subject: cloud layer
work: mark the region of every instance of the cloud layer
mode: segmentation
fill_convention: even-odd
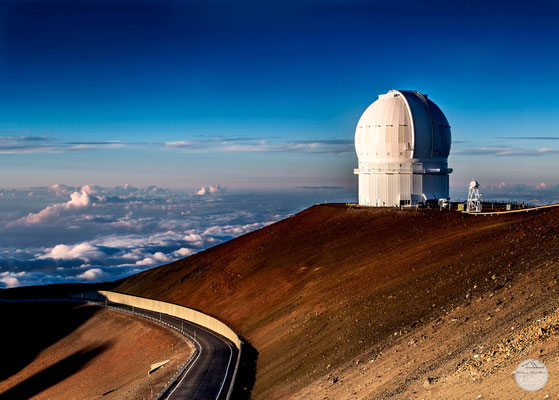
[[[0,287],[6,287],[63,282],[114,280],[185,257],[222,242],[267,225],[325,198],[342,201],[351,200],[351,195],[341,190],[302,190],[294,189],[294,193],[239,193],[227,190],[219,185],[209,185],[197,190],[185,191],[164,189],[153,186],[140,189],[128,185],[110,188],[89,185],[74,187],[59,184],[48,187],[37,187],[25,189],[0,189]]]
[[[86,151],[105,149],[121,149],[127,147],[146,147],[159,150],[189,152],[266,152],[270,153],[287,152],[320,153],[333,153],[338,154],[354,152],[353,140],[345,139],[311,139],[282,141],[275,138],[237,137],[195,137],[183,140],[156,142],[134,142],[118,140],[76,142],[78,141],[64,141],[58,138],[45,136],[14,135],[0,135],[0,154],[58,153]]]
[[[88,185],[77,187],[54,185],[22,189],[0,189],[0,287],[7,287],[64,282],[91,282],[117,279],[185,257],[243,234],[260,228],[319,202],[344,202],[357,200],[355,190],[336,187],[300,187],[290,191],[241,193],[226,189],[216,184],[189,191],[171,190],[153,186],[139,189],[128,185],[110,188]],[[559,200],[559,186],[540,181],[530,186],[506,182],[481,187],[486,199],[492,201],[516,201],[539,204],[554,203]],[[454,199],[467,197],[467,193],[452,193]]]
[[[75,191],[70,194],[70,198],[67,202],[50,205],[38,212],[34,213],[30,213],[25,217],[18,221],[29,224],[35,224],[43,222],[48,219],[54,217],[58,217],[63,212],[67,210],[85,208],[91,205],[92,200],[88,192],[88,187],[84,187],[81,191]]]

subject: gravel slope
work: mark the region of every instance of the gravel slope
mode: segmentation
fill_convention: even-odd
[[[510,321],[520,330],[557,308],[553,263],[559,262],[559,209],[489,217],[478,217],[437,210],[409,211],[369,208],[349,208],[343,205],[313,206],[290,218],[187,258],[128,278],[115,290],[173,302],[200,309],[227,322],[258,351],[254,388],[250,382],[242,384],[257,399],[300,397],[305,398],[344,398],[350,395],[372,398],[403,398],[432,390],[469,359],[474,345],[494,346],[511,330]],[[540,272],[541,288],[549,297],[529,296],[524,279]],[[346,380],[350,390],[334,395],[337,385]],[[454,312],[465,321],[461,325],[447,319]],[[394,350],[397,357],[370,362]],[[415,346],[404,343],[423,343],[414,354]],[[500,294],[510,289],[512,298]]]

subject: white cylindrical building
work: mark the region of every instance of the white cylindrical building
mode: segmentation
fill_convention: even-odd
[[[358,168],[353,171],[359,178],[359,204],[369,206],[394,206],[433,202],[449,198],[449,174],[453,171],[447,166],[451,143],[451,136],[449,123],[441,110],[427,96],[415,91],[392,90],[382,95],[365,110],[358,123],[355,135],[355,146],[358,159]]]

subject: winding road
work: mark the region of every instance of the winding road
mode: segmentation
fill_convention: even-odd
[[[161,398],[172,400],[225,400],[230,398],[231,387],[235,368],[239,354],[238,349],[226,339],[215,333],[205,328],[185,320],[169,315],[117,303],[71,299],[0,299],[3,302],[67,301],[83,302],[102,307],[104,306],[118,311],[130,313],[156,321],[174,327],[179,331],[185,332],[189,339],[194,340],[199,351],[192,361]]]
[[[173,326],[185,332],[197,342],[199,352],[195,359],[171,387],[163,398],[171,400],[196,400],[225,400],[230,389],[233,373],[238,355],[238,351],[235,346],[230,343],[226,339],[207,329],[176,317],[131,306],[108,302],[108,306],[114,309],[119,309],[126,312],[132,312],[138,315],[147,317]]]

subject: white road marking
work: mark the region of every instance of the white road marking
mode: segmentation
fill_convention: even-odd
[[[196,358],[184,374],[180,381],[176,384],[175,388],[167,395],[166,399],[169,399],[170,397],[181,384],[186,377],[188,373],[198,360],[200,356],[202,353],[202,347],[198,341],[196,339],[192,338],[198,345],[200,349],[200,350]]]

